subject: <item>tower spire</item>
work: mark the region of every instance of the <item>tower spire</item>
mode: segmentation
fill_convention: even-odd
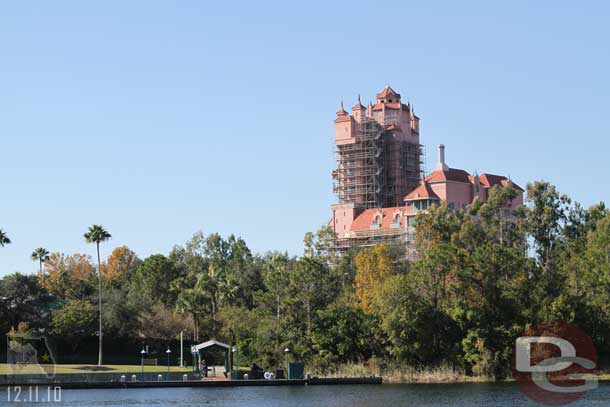
[[[360,95],[358,94],[357,100],[356,104],[352,107],[352,110],[359,109],[364,109],[364,107],[361,102]]]
[[[347,113],[344,108],[343,101],[341,101],[339,110],[335,113],[340,116],[345,115],[347,115]]]

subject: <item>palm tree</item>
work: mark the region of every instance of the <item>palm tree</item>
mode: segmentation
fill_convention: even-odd
[[[34,261],[39,261],[40,271],[41,276],[42,274],[42,268],[43,262],[49,260],[49,251],[44,248],[40,247],[33,251],[31,255],[31,259]]]
[[[99,316],[99,344],[98,365],[102,366],[102,280],[101,271],[100,248],[100,243],[108,240],[112,237],[109,232],[105,230],[103,226],[94,224],[95,225],[90,226],[88,230],[84,235],[85,240],[89,243],[95,243],[97,249],[98,271],[99,295],[98,293]]]
[[[49,260],[49,251],[43,247],[39,247],[39,248],[33,251],[32,254],[32,260],[34,261],[38,261],[40,264],[40,274],[42,274],[42,265],[45,261]]]
[[[8,237],[6,233],[0,228],[0,247],[2,247],[6,245],[11,243],[11,241]]]

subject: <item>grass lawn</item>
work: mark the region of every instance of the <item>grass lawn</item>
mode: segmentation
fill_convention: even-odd
[[[72,365],[68,364],[48,365],[43,364],[39,365],[30,364],[24,365],[4,364],[0,364],[0,375],[13,374],[31,374],[54,373],[66,373],[70,374],[83,373],[137,373],[142,371],[142,365],[105,365],[101,366],[93,365]],[[167,372],[167,366],[159,365],[157,366],[144,366],[144,372]],[[186,367],[182,368],[177,366],[170,366],[170,372],[188,372],[192,371],[192,367]]]

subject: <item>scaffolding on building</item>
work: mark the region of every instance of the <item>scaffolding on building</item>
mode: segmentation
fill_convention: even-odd
[[[363,116],[358,124],[354,143],[337,146],[336,156],[337,160],[337,168],[333,173],[333,190],[337,194],[340,203],[352,203],[361,208],[371,208],[383,206],[383,194],[385,181],[383,164],[384,148],[384,128],[374,120]]]
[[[405,195],[417,187],[423,176],[422,145],[406,142],[396,136],[395,130],[387,130],[374,119],[367,117],[362,117],[356,128],[355,142],[337,146],[336,153],[337,168],[333,173],[333,191],[337,194],[339,203],[354,203],[357,207],[365,209],[380,207],[401,206]]]
[[[406,259],[412,261],[417,259],[417,254],[415,244],[414,232],[412,227],[404,228],[405,227],[390,229],[386,228],[374,230],[356,232],[348,237],[334,239],[328,251],[334,255],[341,256],[351,251],[374,246],[381,243],[390,244],[395,244],[404,247]]]
[[[353,140],[349,143],[336,145],[335,153],[337,166],[333,173],[333,190],[340,204],[353,203],[358,212],[374,208],[405,206],[404,197],[418,186],[425,172],[423,145],[415,142],[418,131],[412,120],[402,129],[400,111],[379,116],[383,123],[364,114],[354,121]],[[380,243],[397,243],[405,246],[407,259],[413,260],[416,256],[413,231],[409,227],[374,229],[349,233],[335,239],[330,250],[336,254],[343,254],[354,249],[373,246]]]
[[[423,176],[422,146],[418,144],[398,142],[388,143],[385,166],[387,169],[387,187],[385,191],[385,206],[400,206],[404,205],[404,198],[407,194],[418,186]]]

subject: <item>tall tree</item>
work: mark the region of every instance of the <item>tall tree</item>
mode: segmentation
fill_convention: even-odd
[[[102,265],[102,272],[104,280],[113,284],[114,285],[119,286],[126,281],[130,280],[138,266],[142,262],[138,257],[136,253],[131,250],[126,246],[121,246],[115,248],[107,259]]]
[[[100,247],[100,243],[108,240],[111,238],[111,234],[101,225],[91,225],[88,230],[84,235],[85,240],[89,243],[95,243],[96,245],[98,265],[98,296],[99,318],[99,334],[98,365],[102,366],[102,347],[103,343],[102,312],[102,275],[101,270]]]
[[[541,181],[537,181],[532,184],[527,184],[527,201],[530,205],[524,208],[526,219],[526,226],[527,230],[531,235],[537,256],[539,265],[544,273],[551,273],[555,272],[559,256],[558,252],[564,242],[561,233],[567,219],[568,212],[568,207],[571,201],[566,195],[561,195],[554,186],[547,182]]]
[[[0,228],[0,247],[4,247],[6,245],[11,243],[11,241],[8,237],[4,230]]]
[[[258,297],[271,308],[274,315],[277,321],[281,319],[289,292],[288,288],[290,280],[290,275],[294,267],[294,260],[289,257],[287,253],[277,253],[270,253],[265,256],[263,268],[263,275],[265,291],[259,293]]]
[[[78,254],[67,255],[62,253],[52,252],[44,263],[45,267],[39,277],[42,285],[51,293],[63,299],[85,299],[95,292],[95,266],[92,264],[90,256],[83,254]]]
[[[311,232],[307,232],[304,237],[304,255],[308,257],[317,257],[325,261],[329,261],[332,257],[329,250],[335,238],[335,234],[331,226],[322,226],[315,234]]]
[[[360,308],[367,314],[372,313],[371,304],[376,293],[382,286],[387,278],[395,273],[394,260],[391,255],[390,250],[390,246],[386,244],[378,244],[371,248],[366,248],[359,252],[355,259],[356,269],[356,274],[354,284],[355,289]]]
[[[312,344],[315,351],[323,361],[331,365],[333,364],[350,362],[354,363],[369,358],[373,350],[372,335],[374,331],[373,317],[365,315],[362,309],[344,301],[340,301],[331,304],[327,307],[317,311],[312,336]]]
[[[151,306],[159,302],[169,307],[174,305],[178,293],[170,289],[174,280],[179,276],[178,271],[173,262],[162,254],[153,254],[146,258],[137,268],[130,288],[133,295],[137,296],[139,301]]]
[[[229,288],[227,291],[227,304],[244,306],[251,308],[254,306],[253,293],[262,288],[263,288],[262,269],[262,263],[261,259],[253,256],[245,241],[238,237],[231,235],[227,240],[229,247],[229,253],[227,261],[227,269],[226,284]]]
[[[299,311],[303,310],[305,314],[306,332],[307,339],[311,339],[313,323],[313,318],[316,308],[324,306],[333,298],[334,291],[339,287],[337,284],[330,284],[329,273],[325,264],[322,260],[311,257],[303,257],[295,263],[294,271],[289,275],[290,287],[293,291],[292,299],[298,306]]]
[[[458,333],[457,324],[442,310],[433,305],[428,295],[421,295],[421,284],[416,274],[418,270],[406,274],[396,274],[389,277],[379,290],[379,294],[374,297],[372,307],[380,320],[380,327],[389,339],[388,348],[390,354],[399,360],[417,366],[433,364],[443,361],[447,362],[457,345]]]
[[[205,316],[211,313],[211,302],[210,297],[207,292],[203,291],[205,285],[199,280],[203,279],[203,275],[207,273],[209,265],[205,255],[206,236],[200,231],[194,234],[191,239],[186,242],[184,246],[175,246],[169,256],[169,259],[176,270],[176,278],[171,282],[170,289],[175,298],[175,307],[178,312],[182,314],[188,314],[192,316],[193,328],[193,339],[197,342],[200,329],[200,323]]]
[[[49,260],[49,251],[44,248],[40,247],[33,251],[31,255],[31,259],[34,261],[38,261],[39,263],[39,269],[41,276],[42,274],[42,267],[44,262],[48,260]]]

